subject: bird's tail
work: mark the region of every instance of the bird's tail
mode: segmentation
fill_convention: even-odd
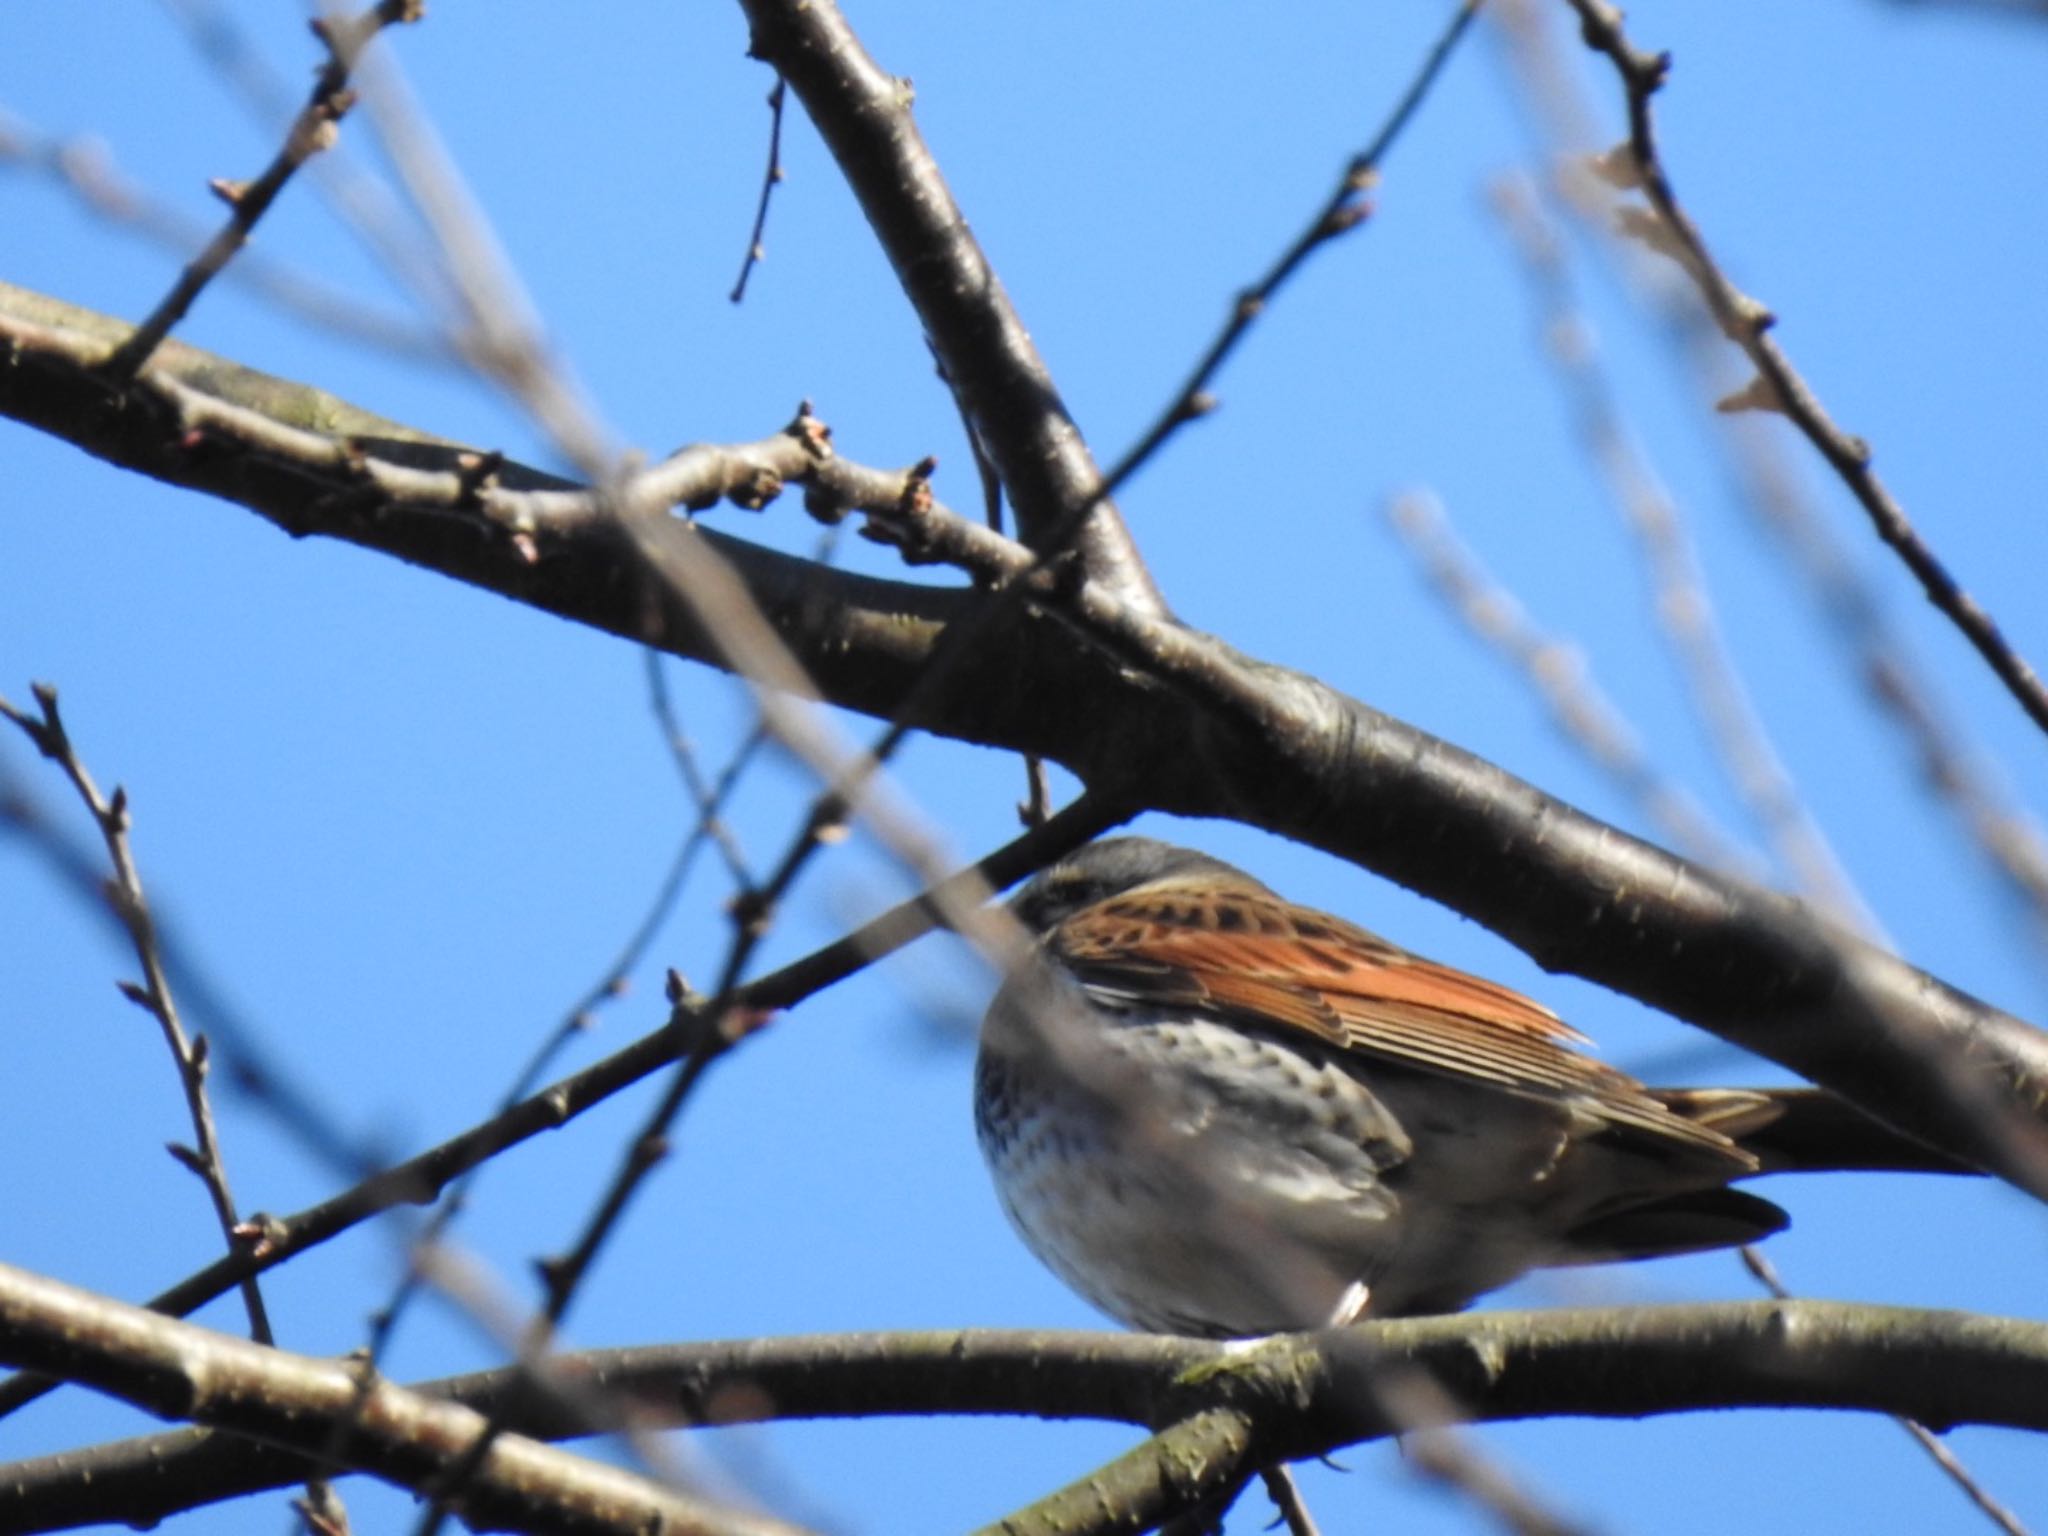
[[[1723,1132],[1759,1159],[1759,1173],[1839,1171],[1897,1171],[1969,1174],[1982,1171],[1893,1129],[1832,1094],[1816,1089],[1651,1089],[1652,1093],[1674,1112]]]

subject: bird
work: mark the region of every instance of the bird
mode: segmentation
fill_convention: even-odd
[[[1035,1255],[1098,1310],[1139,1331],[1230,1339],[1458,1309],[1531,1270],[1716,1250],[1759,1241],[1789,1224],[1779,1205],[1730,1185],[1763,1172],[1812,1167],[1964,1170],[1815,1089],[1656,1089],[1584,1052],[1590,1042],[1546,1007],[1512,990],[1418,956],[1338,917],[1289,902],[1241,869],[1191,849],[1128,835],[1095,841],[1032,877],[1008,904],[1035,942],[990,1003],[980,1031],[973,1086],[976,1135],[1009,1220]]]

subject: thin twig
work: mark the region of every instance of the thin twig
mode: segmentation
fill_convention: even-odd
[[[309,168],[316,186],[343,225],[382,268],[412,294],[423,312],[445,316],[454,306],[450,282],[407,219],[386,182],[353,164],[345,141],[314,159]],[[281,132],[296,110],[298,85],[273,67],[230,8],[220,0],[158,0],[180,25],[191,46],[266,133]],[[459,337],[442,336],[442,350],[451,359],[462,359]],[[344,20],[339,5],[322,7],[333,21]]]
[[[164,911],[150,914],[155,944],[170,985],[183,1000],[183,1012],[197,1022],[227,1071],[226,1082],[264,1109],[282,1129],[321,1160],[355,1178],[368,1178],[381,1163],[366,1145],[343,1130],[316,1095],[300,1084],[263,1044],[256,1030],[228,1005],[224,991],[193,960]],[[63,835],[18,788],[0,800],[0,827],[22,836],[86,909],[97,913],[127,937],[127,919],[90,856]],[[239,1283],[239,1275],[212,1293],[217,1295]]]
[[[99,830],[115,873],[105,892],[107,902],[125,926],[144,978],[143,984],[119,983],[122,995],[156,1019],[178,1074],[194,1136],[193,1146],[169,1143],[172,1156],[202,1182],[231,1256],[259,1239],[261,1228],[240,1218],[220,1144],[208,1086],[212,1052],[206,1035],[188,1036],[179,1014],[159,938],[133,854],[126,790],[117,785],[111,797],[102,795],[63,724],[55,688],[42,683],[31,687],[42,717],[33,720],[0,696],[0,714],[19,726],[43,755],[56,763],[73,786]],[[310,1476],[300,1508],[309,1527],[345,1536],[348,1528],[346,1505],[318,1473]],[[276,1340],[258,1278],[251,1273],[238,1283],[253,1339],[267,1346]]]
[[[751,273],[765,258],[764,235],[773,189],[786,178],[781,159],[781,138],[787,89],[786,82],[779,74],[767,100],[771,116],[767,166],[745,256],[736,283],[729,295],[730,302],[736,305],[742,302]]]
[[[0,165],[13,164],[41,174],[73,196],[81,207],[111,225],[187,258],[204,247],[212,232],[210,228],[122,176],[103,141],[81,137],[61,139],[39,133],[0,110]],[[443,368],[453,360],[447,347],[430,330],[400,314],[377,307],[254,250],[245,250],[221,275],[255,293],[284,312],[351,341],[383,350],[413,363]]]
[[[1289,1536],[1320,1536],[1319,1530],[1307,1505],[1297,1481],[1285,1465],[1278,1465],[1264,1470],[1260,1475]]]
[[[1764,528],[1787,548],[1807,582],[1824,620],[1853,659],[1853,670],[1879,716],[1898,730],[1919,769],[1922,782],[1953,815],[2007,892],[2028,907],[2037,937],[2048,924],[2048,840],[2031,814],[2013,801],[1984,768],[1982,753],[1972,749],[1888,618],[1883,605],[1789,473],[1774,445],[1751,434],[1739,434],[1737,461],[1752,504]]]
[[[580,1287],[651,1172],[667,1158],[672,1127],[699,1083],[726,1052],[764,1024],[773,1010],[749,1001],[740,980],[776,909],[809,857],[842,827],[850,801],[833,786],[817,797],[774,873],[762,887],[732,909],[734,933],[715,991],[710,998],[677,997],[677,1007],[696,1021],[686,1055],[673,1072],[668,1086],[628,1144],[615,1175],[599,1198],[572,1247],[538,1263],[546,1297],[522,1344],[521,1361],[530,1365],[545,1356]],[[419,1536],[433,1536],[460,1502],[470,1477],[485,1464],[504,1426],[494,1416],[447,1471],[415,1529]],[[920,899],[944,915],[951,907],[955,923],[972,918],[982,895],[977,882],[965,882],[973,894],[964,902],[961,892],[939,886]],[[1079,825],[1087,829],[1097,818],[1083,800],[1075,808]],[[885,753],[879,750],[856,767],[870,771],[879,767]],[[1033,831],[1019,843],[1042,835]]]
[[[1547,707],[1553,726],[1678,848],[1725,869],[1752,875],[1758,861],[1720,828],[1684,787],[1663,775],[1613,701],[1592,678],[1578,649],[1534,623],[1523,605],[1489,573],[1455,534],[1439,501],[1426,495],[1403,495],[1388,502],[1388,520],[1433,587],[1469,632],[1515,668]]]
[[[172,1157],[198,1178],[205,1189],[230,1254],[246,1250],[257,1235],[238,1215],[219,1141],[207,1084],[212,1053],[206,1035],[188,1036],[178,1010],[153,915],[144,892],[130,839],[131,822],[126,791],[117,785],[111,796],[103,796],[65,729],[55,687],[40,683],[31,686],[41,716],[33,718],[0,696],[0,715],[19,727],[42,755],[58,765],[93,819],[114,869],[104,899],[122,924],[143,973],[143,984],[118,983],[122,995],[155,1018],[176,1066],[194,1136],[193,1147],[171,1144]],[[252,1274],[238,1283],[254,1339],[265,1344],[275,1342],[271,1325],[256,1278]]]
[[[374,6],[346,22],[316,21],[313,27],[328,55],[305,105],[293,123],[273,160],[257,178],[247,183],[215,182],[212,188],[231,208],[227,221],[199,255],[189,262],[168,294],[101,367],[106,378],[118,384],[132,378],[208,286],[246,244],[251,232],[299,168],[334,142],[338,125],[355,101],[347,83],[360,53],[385,26],[416,21],[423,13],[422,0],[381,0]]]
[[[973,461],[982,493],[984,521],[990,530],[999,534],[1004,531],[1004,504],[1001,477],[983,442],[964,399],[950,387],[942,357],[933,349],[934,364],[942,381],[947,381]],[[1028,828],[1040,825],[1049,817],[1051,794],[1046,762],[1037,755],[1025,753],[1026,799],[1017,806],[1021,823]],[[1048,553],[1056,555],[1066,548],[1066,539],[1061,538]]]
[[[1892,1415],[1892,1419],[1929,1457],[1937,1467],[2004,1536],[2031,1536],[2016,1514],[1994,1496],[1944,1443],[1924,1425],[1904,1415]],[[1786,1301],[1794,1299],[1772,1260],[1753,1244],[1740,1247],[1739,1256],[1747,1272],[1776,1300]]]
[[[1576,297],[1564,250],[1524,184],[1505,182],[1493,200],[1535,302],[1546,360],[1551,364],[1586,449],[1636,539],[1651,590],[1651,606],[1723,773],[1797,887],[1835,918],[1882,942],[1883,930],[1801,797],[1750,696],[1739,668],[1722,638],[1709,589],[1676,502],[1628,427],[1618,392],[1601,364],[1594,332]]]
[[[1788,551],[1821,618],[1850,657],[1850,668],[1880,718],[1898,732],[1919,766],[1925,784],[1957,819],[2009,893],[2027,906],[2036,933],[2048,923],[2048,840],[1985,766],[1984,754],[1969,747],[1954,717],[1892,623],[1880,596],[1820,515],[1788,463],[1783,436],[1735,429],[1734,419],[1723,413],[1723,440],[1750,509],[1761,526]],[[1511,40],[1509,58],[1548,127],[1548,139],[1566,155],[1579,160],[1599,140],[1591,107],[1530,0],[1495,8]],[[1715,398],[1725,393],[1723,336],[1688,282],[1669,280],[1672,264],[1638,259],[1627,267],[1634,286],[1683,346],[1703,387]],[[1559,203],[1595,234],[1614,234],[1609,196],[1593,196],[1597,183],[1589,176],[1567,175],[1544,181]],[[1639,244],[1630,243],[1624,254],[1647,256]]]
[[[1910,1418],[1894,1417],[1893,1421],[1911,1438],[1936,1466],[2004,1536],[2030,1536],[2029,1529],[2013,1511],[1986,1488],[1976,1476],[1938,1436],[1924,1425]]]
[[[1569,0],[1588,46],[1609,59],[1622,83],[1630,125],[1625,157],[1611,154],[1603,164],[1610,180],[1642,190],[1654,222],[1641,224],[1640,234],[1677,260],[1696,284],[1717,325],[1748,357],[1757,370],[1756,381],[1724,402],[1725,409],[1765,409],[1783,413],[1797,426],[1866,511],[1878,536],[1901,557],[1931,603],[1948,616],[2038,727],[2048,731],[2048,689],[2030,664],[2014,651],[1991,616],[1970,596],[1916,530],[1905,511],[1873,471],[1871,446],[1839,428],[1771,333],[1777,317],[1761,303],[1741,291],[1716,263],[1699,231],[1679,203],[1657,147],[1650,102],[1669,74],[1670,56],[1637,51],[1623,31],[1621,12],[1604,0]]]
[[[767,730],[757,719],[714,782],[706,780],[687,734],[683,731],[668,688],[664,653],[649,647],[643,651],[651,709],[698,816],[684,847],[692,853],[705,840],[717,847],[735,884],[744,892],[753,889],[755,881],[744,852],[722,811],[743,772],[769,740]]]
[[[1377,181],[1380,165],[1415,115],[1484,1],[1462,0],[1398,102],[1368,146],[1348,161],[1335,186],[1304,228],[1261,277],[1238,296],[1221,330],[1158,418],[1110,470],[1097,497],[1112,498],[1181,426],[1210,412],[1217,405],[1209,389],[1218,372],[1276,296],[1316,251],[1357,227],[1372,211],[1366,196]]]

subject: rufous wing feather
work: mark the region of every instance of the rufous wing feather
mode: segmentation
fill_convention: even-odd
[[[1303,1032],[1345,1052],[1489,1084],[1525,1096],[1587,1098],[1606,1121],[1745,1163],[1751,1161],[1730,1139],[1746,1117],[1689,1114],[1660,1100],[1627,1075],[1573,1049],[1585,1038],[1540,1004],[1504,987],[1423,959],[1339,919],[1288,903],[1250,880],[1226,883],[1209,874],[1198,881],[1160,880],[1099,902],[1062,923],[1052,941],[1074,975],[1102,997],[1204,1010],[1242,1025]]]

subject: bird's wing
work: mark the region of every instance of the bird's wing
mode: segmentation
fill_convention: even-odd
[[[1632,1077],[1573,1048],[1588,1042],[1547,1008],[1507,988],[1418,957],[1340,919],[1286,902],[1255,882],[1221,882],[1210,873],[1197,880],[1162,879],[1099,902],[1061,923],[1048,940],[1053,951],[1082,984],[1105,1000],[1185,1007],[1279,1033],[1299,1031],[1345,1052],[1484,1084],[1524,1096],[1568,1101],[1613,1126],[1717,1154],[1741,1166],[1755,1163],[1710,1116],[1697,1118],[1653,1095]]]

